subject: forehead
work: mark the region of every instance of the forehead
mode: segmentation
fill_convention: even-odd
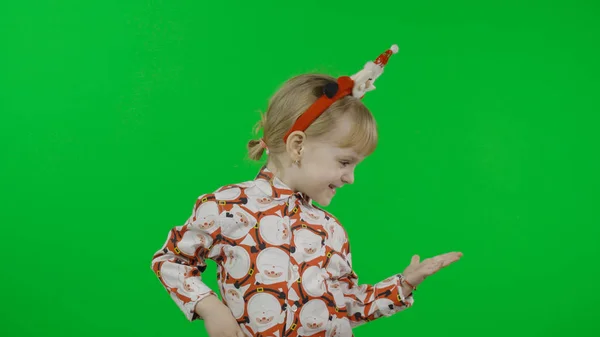
[[[355,122],[349,118],[343,117],[338,120],[329,132],[320,140],[321,146],[327,147],[329,151],[334,152],[335,154],[355,157],[355,158],[360,160],[363,159],[362,155],[358,153],[354,147],[342,147],[340,146],[343,142],[348,140],[352,131],[352,127]]]
[[[328,134],[326,138],[314,141],[313,146],[317,151],[317,153],[328,156],[336,156],[343,157],[346,159],[353,159],[356,161],[360,161],[364,159],[364,156],[358,153],[355,148],[349,147],[341,147],[340,144],[340,138],[333,134]]]
[[[364,156],[355,151],[353,148],[342,148],[337,146],[333,146],[332,149],[332,154],[341,157],[344,159],[350,159],[358,162],[363,160]]]
[[[339,146],[343,141],[347,139],[352,129],[352,125],[348,118],[341,118],[332,125],[330,127],[325,134],[309,140],[313,142],[315,146],[320,146],[335,147],[340,148]]]

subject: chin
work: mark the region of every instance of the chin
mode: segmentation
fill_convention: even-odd
[[[324,202],[320,202],[316,200],[315,199],[315,203],[316,203],[320,206],[325,207],[329,206],[330,202],[328,201]]]
[[[318,199],[312,199],[319,205],[324,207],[329,206],[332,200],[332,198],[320,198]]]

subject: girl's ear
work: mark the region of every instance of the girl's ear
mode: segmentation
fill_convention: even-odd
[[[300,160],[302,156],[303,149],[306,143],[306,134],[301,131],[293,131],[289,136],[287,140],[286,147],[286,151],[292,160],[295,161]]]

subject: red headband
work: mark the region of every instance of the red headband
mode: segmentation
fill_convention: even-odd
[[[375,89],[374,82],[383,72],[383,68],[387,63],[391,55],[397,53],[399,48],[394,44],[391,48],[382,53],[374,62],[369,61],[360,72],[352,76],[342,76],[338,78],[336,83],[330,83],[325,86],[323,90],[323,94],[297,119],[293,125],[283,137],[284,144],[292,132],[297,131],[304,131],[323,113],[335,102],[343,97],[350,95],[362,99],[367,91],[371,91]]]

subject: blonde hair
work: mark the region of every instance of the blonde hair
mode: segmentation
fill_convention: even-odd
[[[263,129],[263,139],[269,150],[269,155],[275,155],[285,152],[284,136],[299,116],[305,111],[322,95],[324,86],[328,83],[337,81],[333,77],[321,74],[304,74],[289,79],[270,99],[266,113],[261,114],[261,118],[255,127],[254,132],[258,133],[261,128]],[[360,99],[351,96],[347,96],[334,103],[309,126],[305,132],[308,138],[318,138],[324,136],[335,127],[337,122],[343,117],[349,117],[352,122],[351,130],[337,146],[344,148],[352,148],[360,154],[366,156],[371,154],[376,149],[378,137],[376,122],[372,114]],[[259,140],[252,139],[247,144],[249,157],[253,160],[260,160],[264,152]]]

